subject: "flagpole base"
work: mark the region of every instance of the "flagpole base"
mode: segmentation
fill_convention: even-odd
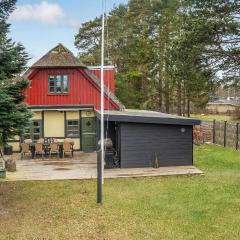
[[[102,204],[102,176],[103,178],[102,173],[102,162],[104,161],[101,161],[101,150],[98,150],[97,153],[97,203]]]

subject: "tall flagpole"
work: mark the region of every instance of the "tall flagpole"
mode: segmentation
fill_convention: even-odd
[[[103,182],[104,162],[104,31],[105,25],[104,27],[105,21],[105,0],[102,0],[102,32],[101,51],[101,159],[102,181],[102,185],[104,181]]]
[[[104,182],[104,175],[103,177],[104,171],[104,71],[104,32],[105,4],[104,5],[105,0],[102,0],[102,30],[101,49],[101,109],[100,113],[101,117],[100,122],[100,130],[101,154],[101,159],[98,159],[98,177],[97,182],[98,180],[97,187],[97,201],[98,203],[102,203],[102,186]]]

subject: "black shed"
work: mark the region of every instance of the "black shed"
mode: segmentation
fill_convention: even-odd
[[[105,121],[105,125],[106,137],[111,138],[118,158],[119,159],[121,168],[134,168],[164,166],[170,166],[193,165],[193,125],[197,125],[200,124],[200,120],[182,117],[153,111],[133,110],[123,110],[121,111],[105,111],[104,117]],[[100,112],[97,111],[97,116],[100,120]]]

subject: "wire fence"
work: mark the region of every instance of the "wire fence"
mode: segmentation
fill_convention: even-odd
[[[221,146],[233,148],[237,150],[240,150],[240,123],[238,122],[231,122],[223,121],[225,122],[213,120],[215,121],[209,122],[202,122],[201,125],[195,126],[194,127],[193,135],[195,144],[202,144],[212,142],[210,143],[221,145]]]

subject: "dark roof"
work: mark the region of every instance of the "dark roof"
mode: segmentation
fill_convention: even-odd
[[[117,111],[113,110],[104,112],[104,119],[109,121],[122,122],[126,122],[145,123],[161,124],[182,125],[198,125],[202,122],[200,120],[173,115],[159,112],[142,110],[136,110],[124,109],[126,110]],[[97,115],[97,116],[100,120],[100,111],[96,111]]]
[[[85,67],[85,65],[77,58],[76,58],[72,52],[60,43],[48,52],[36,62],[33,64],[31,68],[44,68],[63,67]]]

